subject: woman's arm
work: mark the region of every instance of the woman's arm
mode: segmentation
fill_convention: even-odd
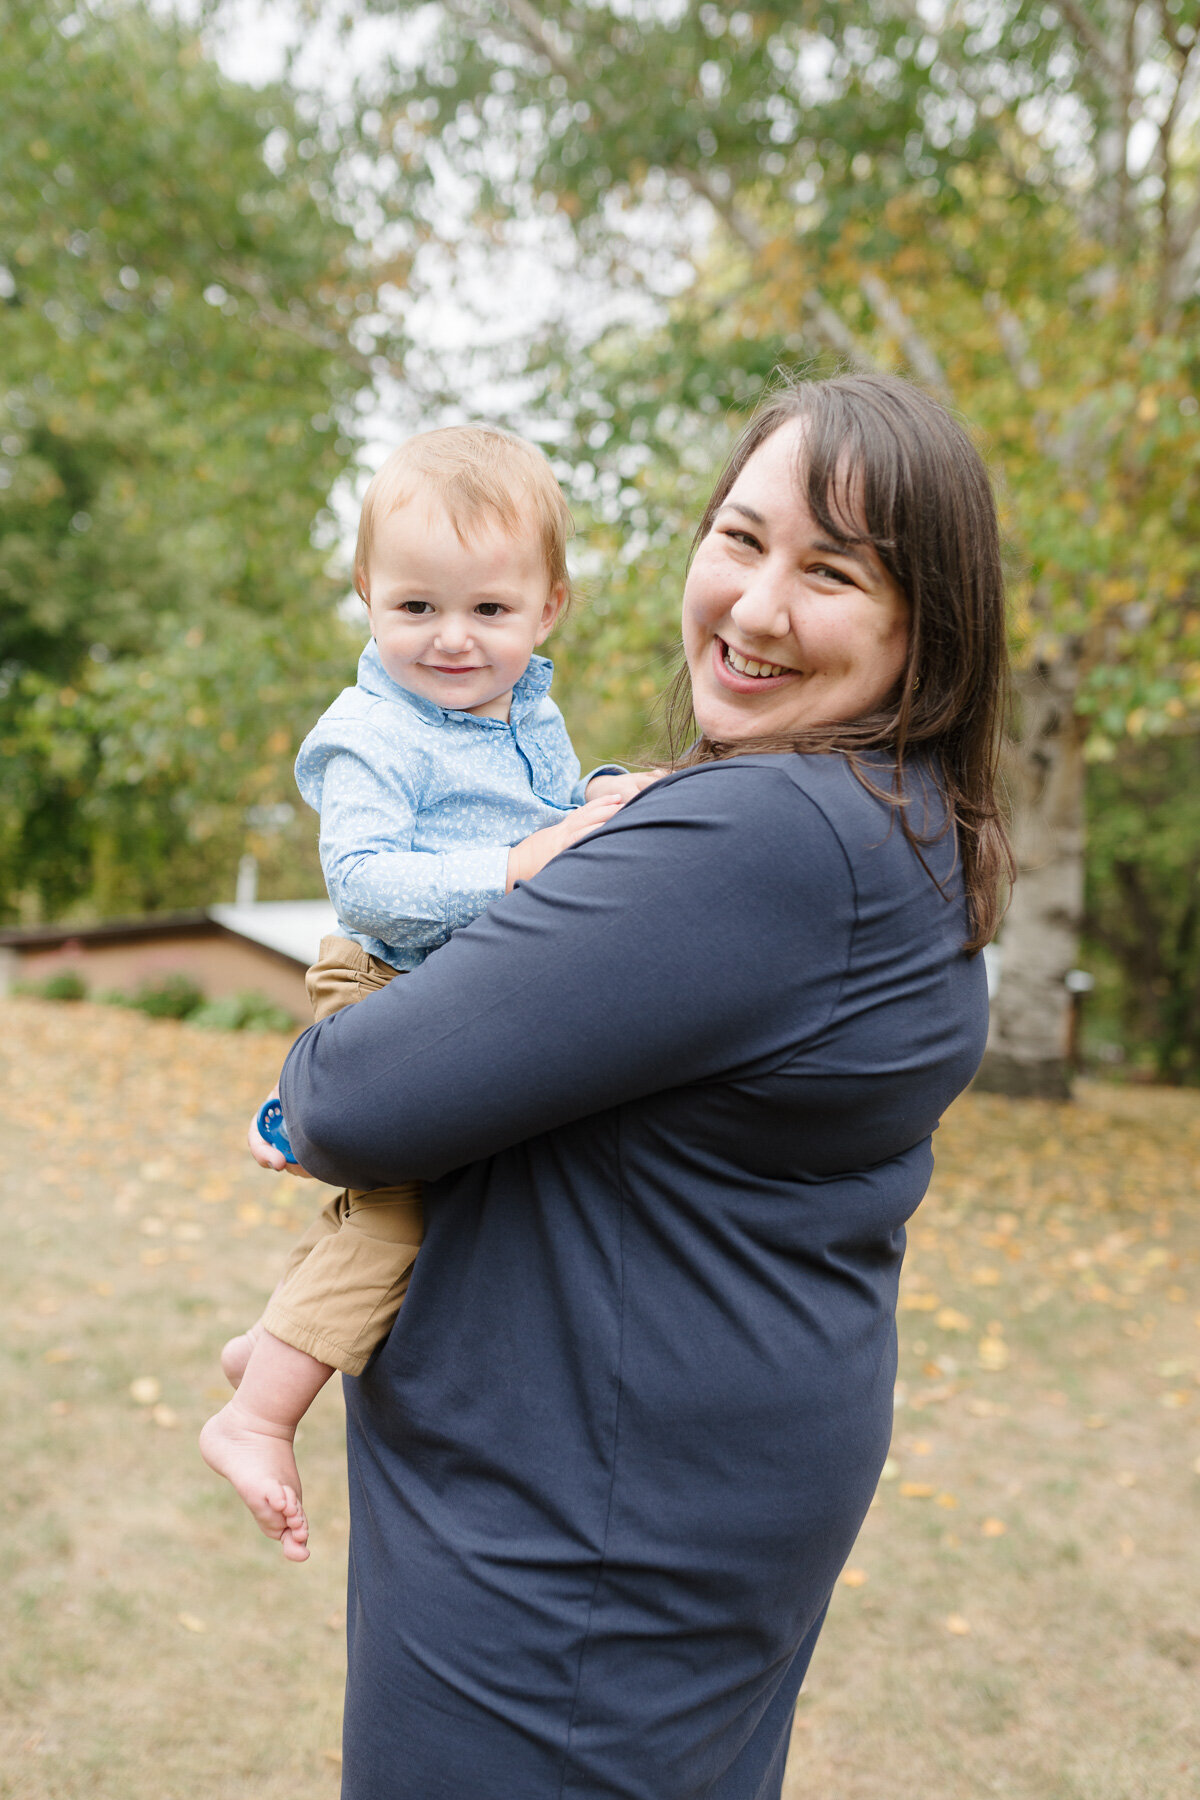
[[[280,1084],[288,1130],[301,1164],[327,1181],[369,1187],[404,1173],[428,1179],[581,1117],[659,1090],[769,1064],[826,1023],[845,969],[855,914],[853,881],[839,840],[820,812],[773,760],[743,759],[696,769],[656,784],[622,810],[612,824],[559,858],[462,932],[414,973],[310,1029],[291,1050]]]

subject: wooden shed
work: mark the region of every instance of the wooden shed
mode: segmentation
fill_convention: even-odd
[[[335,914],[327,901],[223,903],[192,911],[83,925],[71,924],[0,930],[0,993],[19,981],[39,981],[66,970],[77,972],[92,994],[114,991],[131,994],[172,974],[186,974],[209,1000],[249,991],[261,993],[288,1012],[299,1025],[310,1018],[303,973],[316,958],[321,937],[336,930]]]

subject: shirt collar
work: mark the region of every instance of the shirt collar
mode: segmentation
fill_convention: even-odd
[[[376,641],[372,638],[363,649],[358,664],[358,684],[368,692],[407,705],[414,713],[432,723],[440,724],[448,720],[461,720],[483,727],[500,725],[505,722],[453,709],[446,709],[396,683],[383,668]],[[509,724],[515,725],[536,706],[549,689],[553,673],[553,663],[549,658],[535,654],[514,688]]]

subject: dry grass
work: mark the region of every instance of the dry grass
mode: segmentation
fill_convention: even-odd
[[[1194,1552],[1200,1495],[1200,1296],[1196,1289],[1200,1095],[1092,1088],[1069,1110],[967,1097],[941,1134],[937,1182],[913,1235],[902,1322],[902,1397],[892,1461],[831,1614],[798,1715],[787,1800],[1191,1800],[1200,1789],[1200,1565]],[[313,1194],[256,1172],[240,1147],[245,1118],[275,1073],[286,1041],[213,1035],[106,1009],[9,1000],[0,1010],[5,1062],[0,1180],[8,1327],[0,1393],[5,1415],[4,1594],[0,1616],[0,1798],[26,1800],[334,1800],[341,1687],[345,1516],[339,1407],[331,1388],[306,1426],[300,1452],[317,1549],[302,1570],[284,1564],[195,1455],[194,1433],[219,1396],[214,1353],[228,1331],[251,1316]],[[158,1382],[158,1398],[134,1400],[131,1383]]]

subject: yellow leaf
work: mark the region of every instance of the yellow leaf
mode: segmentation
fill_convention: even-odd
[[[860,1568],[846,1568],[840,1578],[842,1584],[850,1588],[858,1588],[864,1586],[869,1578],[867,1572]]]
[[[946,1632],[956,1636],[965,1636],[971,1634],[971,1626],[969,1622],[963,1615],[955,1613],[948,1616],[944,1621]]]
[[[1130,1470],[1121,1470],[1116,1473],[1115,1479],[1118,1485],[1124,1488],[1131,1488],[1137,1485],[1138,1478],[1135,1472]]]
[[[981,1368],[989,1372],[1000,1372],[1008,1367],[1010,1357],[1008,1348],[1003,1339],[995,1336],[987,1336],[980,1340],[978,1347],[978,1360]]]
[[[75,1350],[69,1346],[58,1346],[47,1350],[44,1354],[43,1361],[52,1364],[60,1364],[69,1362],[74,1360],[77,1354]]]
[[[970,1279],[975,1286],[994,1286],[999,1284],[1001,1277],[999,1270],[990,1266],[981,1266],[973,1269]]]
[[[940,1507],[947,1510],[957,1509],[959,1502],[956,1496],[948,1492],[937,1493],[935,1504]]]
[[[130,1383],[129,1392],[132,1399],[139,1405],[150,1406],[155,1404],[161,1397],[161,1384],[158,1378],[151,1376],[143,1376],[136,1379]]]
[[[151,1416],[155,1424],[163,1428],[172,1429],[178,1426],[178,1416],[172,1408],[165,1404],[159,1403],[152,1408]]]
[[[205,1621],[193,1613],[182,1611],[177,1614],[177,1621],[185,1629],[194,1633],[204,1633],[207,1628]]]
[[[902,1296],[900,1303],[900,1310],[907,1311],[930,1312],[935,1311],[939,1304],[938,1298],[935,1294],[927,1293],[913,1293]]]
[[[971,1320],[961,1312],[949,1306],[941,1308],[937,1313],[934,1322],[939,1329],[951,1332],[965,1332],[971,1328]]]
[[[898,1490],[902,1497],[911,1498],[931,1498],[935,1492],[933,1484],[914,1481],[901,1481]]]
[[[1006,1534],[1007,1528],[1003,1521],[994,1517],[988,1517],[981,1523],[981,1531],[983,1536],[991,1538],[997,1538]]]

